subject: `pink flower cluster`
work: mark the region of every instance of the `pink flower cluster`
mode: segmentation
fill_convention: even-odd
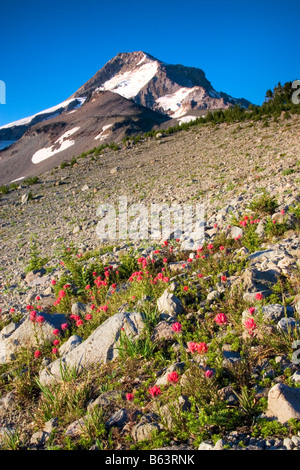
[[[245,216],[239,223],[242,227],[246,227],[249,224],[253,225],[254,224],[258,224],[260,221],[260,219],[254,219],[253,216]]]
[[[171,327],[174,332],[177,333],[181,332],[182,328],[182,325],[178,322],[174,322],[176,323],[172,324],[172,327]]]
[[[197,353],[202,354],[207,353],[208,349],[207,343],[203,342],[198,343],[194,342],[189,342],[188,345],[188,350],[192,353],[199,352]]]
[[[215,322],[220,325],[224,325],[227,324],[227,318],[225,314],[224,313],[220,313],[216,315],[214,319]]]
[[[254,334],[254,330],[255,330],[257,326],[253,318],[252,317],[247,319],[246,319],[244,323],[244,327],[248,330],[249,335],[252,336]]]
[[[153,397],[155,397],[161,394],[161,390],[159,386],[153,386],[148,389],[149,394]]]
[[[172,372],[167,375],[167,381],[171,383],[176,384],[178,382],[179,378],[179,376],[177,372],[175,371]]]

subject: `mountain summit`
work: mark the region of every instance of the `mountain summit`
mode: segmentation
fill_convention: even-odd
[[[108,62],[87,82],[71,97],[78,98],[82,96],[91,96],[98,91],[110,91],[118,94],[128,99],[132,99],[137,103],[174,118],[180,118],[191,111],[210,109],[224,109],[237,104],[244,107],[249,107],[250,101],[234,98],[225,93],[216,91],[207,79],[203,70],[197,68],[180,65],[167,64],[142,51],[128,53],[120,53]]]

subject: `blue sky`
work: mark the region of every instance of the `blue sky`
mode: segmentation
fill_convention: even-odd
[[[235,97],[244,97],[257,104],[263,103],[266,90],[281,82],[300,79],[299,60],[299,25],[300,5],[297,0],[237,0],[193,1],[147,0],[107,1],[97,0],[76,1],[17,1],[0,3],[0,42],[1,46],[0,69],[0,79],[6,83],[6,104],[0,104],[0,125],[28,116],[64,101],[109,60],[119,52],[145,51],[166,62],[202,68],[216,90],[228,93]]]

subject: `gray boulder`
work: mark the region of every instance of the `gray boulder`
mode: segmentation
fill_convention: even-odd
[[[246,269],[238,281],[238,283],[242,281],[242,286],[245,293],[243,297],[245,301],[251,302],[255,301],[255,293],[261,293],[265,297],[271,295],[272,291],[272,286],[277,283],[279,273],[272,269],[261,271],[255,268]]]
[[[126,422],[128,421],[129,417],[128,412],[126,409],[122,408],[111,416],[108,421],[106,421],[105,425],[106,429],[109,429],[113,427],[123,428]]]
[[[288,306],[286,308],[286,312],[284,306],[279,304],[268,304],[270,305],[263,306],[262,309],[263,316],[264,320],[266,323],[277,322],[282,319],[285,315],[285,312],[288,317],[293,315],[294,312],[292,307]]]
[[[295,319],[293,318],[287,318],[283,317],[279,322],[278,321],[277,328],[285,333],[288,333],[295,329],[297,327],[297,323]]]
[[[199,450],[213,450],[214,448],[214,444],[210,441],[202,441],[199,446],[198,449]]]
[[[144,329],[143,317],[141,313],[137,312],[128,313],[118,313],[109,318],[102,324],[84,341],[74,349],[68,352],[52,363],[46,368],[41,371],[40,378],[41,383],[45,385],[57,381],[61,381],[61,368],[75,368],[79,374],[86,366],[97,363],[106,363],[117,357],[118,353],[118,347],[117,343],[120,337],[121,329],[124,329],[124,333],[133,337],[137,337]]]
[[[157,304],[158,310],[161,313],[166,313],[171,316],[176,316],[182,313],[183,313],[184,309],[181,300],[178,298],[173,294],[168,292],[168,290],[165,290],[161,297],[157,300]]]
[[[268,417],[277,419],[280,423],[284,424],[289,420],[293,418],[296,419],[300,419],[300,388],[292,388],[282,383],[278,383],[271,388],[268,395],[268,408],[266,412],[266,416]]]
[[[151,440],[153,432],[158,431],[162,428],[160,426],[158,423],[154,422],[149,423],[141,422],[132,427],[131,435],[135,442],[138,442],[144,440]]]
[[[67,321],[65,314],[51,314],[41,313],[40,315],[44,317],[44,323],[33,323],[28,317],[24,318],[18,323],[14,327],[10,326],[10,330],[6,327],[0,332],[0,363],[4,364],[14,359],[17,352],[21,347],[30,348],[38,346],[54,339],[53,332],[54,329],[60,329],[61,325]]]
[[[72,335],[67,341],[60,346],[59,350],[59,354],[62,355],[67,353],[71,351],[75,348],[80,344],[82,343],[82,338],[76,335]]]

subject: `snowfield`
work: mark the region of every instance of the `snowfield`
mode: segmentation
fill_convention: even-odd
[[[107,138],[108,136],[108,134],[105,135],[105,132],[111,127],[112,127],[113,124],[110,124],[106,125],[102,127],[102,131],[93,139],[95,140],[99,140],[101,141]]]
[[[196,120],[198,116],[197,116],[188,115],[183,117],[179,119],[178,118],[179,124],[180,126],[182,123],[186,123]]]
[[[139,92],[154,76],[158,70],[159,65],[157,61],[151,61],[142,65],[146,58],[145,56],[134,69],[125,73],[116,75],[109,80],[105,82],[98,89],[102,91],[109,91],[120,94],[122,96],[128,99],[135,97]]]
[[[46,148],[41,149],[36,152],[32,157],[32,162],[33,164],[37,164],[51,157],[56,154],[65,150],[73,145],[74,145],[75,141],[73,140],[64,140],[66,139],[75,133],[80,129],[80,127],[76,127],[66,132],[57,140],[53,146]],[[58,143],[59,147],[58,148],[54,148]]]
[[[174,118],[178,118],[182,116],[187,112],[185,108],[189,109],[189,103],[184,107],[182,103],[189,95],[195,93],[195,92],[200,93],[204,95],[204,90],[200,87],[196,86],[191,88],[183,87],[171,94],[167,94],[157,99],[156,102],[165,112],[169,111],[169,110],[173,112],[172,117]]]

